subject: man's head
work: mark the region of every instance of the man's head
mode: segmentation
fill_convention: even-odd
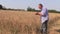
[[[40,9],[42,9],[43,5],[41,4],[39,4],[38,7]]]

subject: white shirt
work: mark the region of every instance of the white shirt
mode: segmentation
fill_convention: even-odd
[[[42,16],[41,17],[41,23],[43,23],[47,20],[49,19],[48,12],[47,8],[43,7],[41,11]]]

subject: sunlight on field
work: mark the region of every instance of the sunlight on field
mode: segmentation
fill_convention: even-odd
[[[35,16],[35,12],[28,12],[24,11],[26,12],[22,11],[14,11],[4,10],[0,10],[0,34],[40,34],[40,30],[39,32],[40,28],[40,24],[41,26],[40,20],[40,16],[36,15]],[[60,14],[58,13],[49,13],[49,18],[48,29],[48,33],[51,34],[59,34],[60,32]]]

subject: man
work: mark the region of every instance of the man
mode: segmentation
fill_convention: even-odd
[[[49,19],[48,12],[47,8],[46,8],[42,6],[44,5],[40,4],[39,3],[38,8],[41,9],[41,12],[37,12],[36,15],[39,15],[41,18],[41,25],[42,23],[41,28],[41,33],[43,34],[47,34],[47,24]]]

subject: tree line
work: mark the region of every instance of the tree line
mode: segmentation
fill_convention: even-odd
[[[24,9],[17,9],[7,8],[0,4],[0,10],[11,10],[20,11],[24,11]]]

